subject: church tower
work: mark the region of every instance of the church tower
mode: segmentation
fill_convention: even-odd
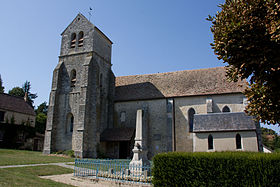
[[[97,157],[97,150],[100,140],[100,135],[104,129],[112,126],[113,120],[113,98],[115,82],[115,78],[111,68],[111,53],[112,43],[109,38],[104,35],[99,29],[86,19],[82,14],[78,14],[69,26],[62,32],[61,49],[59,58],[59,62],[53,73],[52,87],[50,95],[48,112],[47,125],[45,134],[44,153],[48,154],[55,151],[72,150],[75,152],[75,156],[80,157]]]

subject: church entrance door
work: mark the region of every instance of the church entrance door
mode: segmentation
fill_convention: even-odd
[[[122,159],[127,159],[129,156],[129,151],[130,153],[129,148],[129,142],[127,141],[120,141],[119,144],[119,158]]]

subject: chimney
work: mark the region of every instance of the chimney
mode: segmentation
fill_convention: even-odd
[[[25,92],[24,101],[27,102],[28,101],[28,97],[27,92]]]

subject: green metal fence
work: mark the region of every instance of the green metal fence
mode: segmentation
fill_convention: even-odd
[[[134,165],[129,164],[131,160],[116,160],[82,159],[75,159],[74,176],[87,177],[97,178],[95,179],[101,178],[105,180],[109,180],[122,182],[137,183],[142,183],[147,184],[151,183],[151,167],[151,163],[150,166],[139,166],[141,165],[133,164]]]

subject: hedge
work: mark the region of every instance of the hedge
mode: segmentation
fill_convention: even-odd
[[[153,167],[152,172],[153,176],[152,183],[156,186],[235,186],[280,186],[280,154],[251,153],[249,152],[229,152],[197,153],[182,153],[174,152],[172,153],[163,153],[156,155],[153,159]]]

